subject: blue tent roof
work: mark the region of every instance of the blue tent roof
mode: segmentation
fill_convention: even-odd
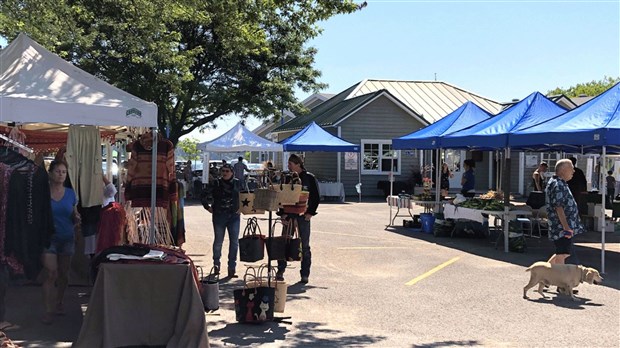
[[[283,145],[284,151],[311,151],[334,152],[360,152],[360,146],[345,141],[340,138],[330,134],[319,126],[314,121],[303,129],[291,136],[279,142]]]
[[[547,121],[519,131],[510,135],[509,144],[517,148],[546,149],[568,149],[572,145],[587,151],[594,148],[597,152],[603,146],[620,147],[620,83],[615,85],[603,93],[584,104],[574,109]]]
[[[404,136],[392,140],[392,145],[394,149],[430,149],[441,148],[442,136],[456,132],[464,129],[490,118],[491,114],[479,107],[471,101],[467,101],[457,109],[436,122],[426,127]]]
[[[464,130],[450,134],[442,138],[442,147],[447,148],[474,148],[482,150],[486,150],[504,148],[508,147],[508,134],[537,124],[550,119],[567,111],[538,92],[534,92],[526,98],[514,105],[489,119]]]

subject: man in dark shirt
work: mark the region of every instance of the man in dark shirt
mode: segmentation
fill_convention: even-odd
[[[201,202],[203,206],[212,216],[213,227],[215,236],[213,244],[213,260],[216,274],[219,274],[220,268],[220,259],[222,252],[222,247],[226,229],[228,232],[229,240],[228,263],[228,277],[235,277],[236,264],[240,226],[239,203],[239,194],[240,188],[239,181],[233,175],[233,170],[231,164],[224,164],[221,169],[221,177],[214,181],[209,183],[201,195]]]
[[[571,157],[569,158],[572,163],[574,167],[574,173],[572,178],[567,183],[572,194],[578,206],[579,214],[582,215],[587,213],[587,206],[585,201],[582,197],[582,192],[587,191],[587,181],[584,172],[580,169],[575,166],[577,161],[575,157]]]

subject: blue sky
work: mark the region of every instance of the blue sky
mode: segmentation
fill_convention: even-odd
[[[523,98],[535,91],[546,92],[557,87],[569,87],[576,84],[601,79],[605,76],[620,77],[620,0],[609,1],[368,1],[367,7],[353,14],[336,16],[319,25],[324,28],[322,35],[311,41],[310,45],[318,48],[315,65],[323,74],[319,81],[330,84],[323,92],[335,94],[364,79],[387,79],[431,81],[437,79],[500,102]],[[232,127],[237,121],[235,117],[229,117],[218,123],[218,128],[202,134],[195,132],[191,136],[202,141],[213,139]],[[252,129],[261,123],[251,119],[246,125]],[[305,99],[310,94],[298,92],[299,100]]]

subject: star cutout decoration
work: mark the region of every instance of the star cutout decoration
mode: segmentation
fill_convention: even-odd
[[[244,207],[249,206],[250,201],[246,198],[242,201]]]

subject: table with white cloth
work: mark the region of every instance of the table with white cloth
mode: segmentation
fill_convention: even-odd
[[[319,193],[321,197],[338,197],[340,202],[345,202],[345,194],[344,187],[343,183],[335,182],[319,182]]]
[[[86,347],[90,348],[105,347],[140,346],[197,347],[209,347],[204,309],[197,285],[190,264],[152,264],[138,263],[132,264],[110,263],[101,263],[79,336],[73,347]]]
[[[489,216],[494,216],[496,220],[501,221],[501,225],[504,233],[504,246],[505,252],[508,252],[509,233],[507,221],[514,219],[519,216],[531,216],[532,212],[528,210],[491,211],[456,206],[452,204],[445,204],[443,213],[446,219],[465,219],[484,223],[487,217],[482,214]]]

